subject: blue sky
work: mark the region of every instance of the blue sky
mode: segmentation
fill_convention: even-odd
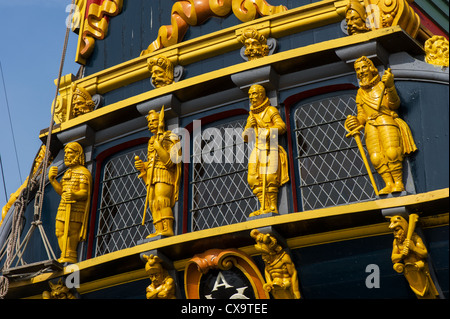
[[[0,61],[3,71],[4,82],[6,87],[6,97],[0,73],[0,151],[4,174],[7,196],[16,191],[25,179],[29,172],[34,158],[41,144],[38,137],[40,130],[49,127],[51,114],[51,104],[54,97],[56,88],[54,81],[58,75],[66,28],[66,19],[70,13],[66,11],[67,6],[71,4],[71,0],[0,0]],[[66,60],[62,74],[76,73],[80,65],[74,63],[77,39],[77,35],[70,31],[69,44]],[[3,180],[0,178],[0,207],[4,206],[6,202]],[[17,150],[18,162],[17,163],[6,99],[7,97]]]

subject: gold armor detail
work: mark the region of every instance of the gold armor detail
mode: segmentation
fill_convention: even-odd
[[[57,260],[62,263],[66,262],[73,263],[77,263],[77,247],[79,242],[86,240],[86,229],[88,217],[88,212],[90,204],[90,193],[92,181],[91,172],[84,166],[85,162],[84,153],[81,145],[76,142],[70,142],[65,147],[65,151],[64,162],[68,169],[64,174],[60,183],[56,179],[59,169],[55,166],[51,167],[49,171],[49,181],[57,193],[62,196],[58,209],[56,219],[55,233],[58,240],[58,244],[61,251],[61,257]]]
[[[403,273],[409,284],[411,289],[416,295],[418,299],[437,299],[439,294],[431,277],[427,261],[428,253],[427,249],[423,242],[422,238],[415,232],[415,228],[418,218],[418,214],[411,214],[408,221],[400,215],[390,216],[390,222],[389,229],[393,230],[394,234],[393,248],[391,258],[394,270],[399,273]]]
[[[390,70],[386,70],[381,80],[376,68],[371,60],[364,56],[355,61],[354,65],[357,76],[360,81],[360,88],[357,93],[356,99],[357,111],[357,116],[348,116],[345,122],[345,127],[349,132],[365,128],[365,134],[366,146],[372,164],[387,186],[379,191],[379,194],[387,194],[395,192],[401,192],[405,190],[403,182],[403,159],[405,154],[411,153],[417,150],[410,130],[408,126],[403,120],[399,118],[396,111],[400,105],[400,99],[396,91],[394,84],[394,77]]]
[[[293,262],[290,256],[277,242],[276,238],[270,234],[264,234],[255,229],[250,232],[251,237],[255,239],[256,243],[255,246],[256,250],[262,254],[262,258],[265,264],[265,274],[266,284],[264,284],[264,289],[272,294],[275,299],[301,299],[299,288],[297,271]]]
[[[178,199],[181,171],[181,155],[175,146],[179,141],[178,137],[170,131],[165,131],[164,116],[164,106],[159,114],[153,110],[149,111],[147,118],[149,131],[155,134],[149,139],[148,146],[147,162],[141,161],[137,155],[135,158],[135,167],[140,173],[139,178],[142,178],[146,185],[147,193],[145,204],[143,222],[144,223],[148,203],[152,214],[155,231],[146,238],[153,237],[158,235],[169,236],[173,236],[173,222],[174,218],[172,209]]]
[[[251,105],[249,115],[243,134],[243,138],[245,142],[249,142],[249,137],[255,136],[255,146],[250,155],[248,167],[248,183],[253,192],[258,198],[261,204],[261,209],[251,213],[250,217],[272,212],[277,214],[278,188],[289,181],[287,153],[282,146],[278,145],[278,136],[286,132],[286,126],[279,113],[276,107],[270,105],[270,101],[266,95],[265,89],[260,85],[252,85],[248,92]]]

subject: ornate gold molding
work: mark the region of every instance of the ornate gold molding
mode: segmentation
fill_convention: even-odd
[[[152,42],[146,50],[142,51],[141,56],[181,42],[189,27],[200,25],[212,17],[224,17],[233,12],[238,19],[243,22],[247,22],[263,16],[271,15],[282,12],[287,11],[286,6],[273,6],[268,4],[266,0],[189,0],[185,1],[178,1],[173,5],[171,13],[171,25],[160,26],[156,40]]]

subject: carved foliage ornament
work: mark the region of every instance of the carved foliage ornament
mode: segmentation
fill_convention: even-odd
[[[196,26],[202,24],[212,17],[225,17],[233,12],[238,19],[243,22],[251,21],[262,16],[267,16],[286,11],[288,9],[284,6],[273,6],[268,4],[266,0],[189,0],[185,1],[178,1],[173,5],[171,13],[171,25],[161,26],[156,40],[152,42],[146,50],[142,51],[141,56],[155,51],[181,42],[190,26]]]
[[[425,60],[427,63],[444,67],[449,67],[449,41],[445,37],[441,36],[433,36],[432,38],[428,39],[425,43],[424,47],[426,55]]]

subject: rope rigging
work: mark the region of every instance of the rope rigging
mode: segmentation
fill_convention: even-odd
[[[3,247],[0,251],[0,261],[6,253],[6,258],[2,267],[0,270],[3,272],[11,267],[13,261],[17,258],[16,265],[20,262],[23,264],[22,256],[26,248],[34,230],[38,228],[48,257],[55,260],[56,258],[43,228],[41,219],[45,187],[46,183],[46,173],[51,157],[50,149],[57,99],[59,92],[63,68],[65,60],[71,26],[69,22],[66,26],[66,30],[63,48],[59,68],[56,86],[55,97],[53,101],[51,117],[48,133],[45,145],[45,153],[42,161],[34,172],[36,160],[34,160],[26,186],[21,192],[14,204],[14,208],[12,220],[11,231]],[[34,216],[29,230],[21,243],[20,236],[24,227],[25,216],[24,218],[26,206],[30,199],[31,193],[38,187],[35,197]],[[0,300],[5,297],[9,288],[9,282],[7,277],[0,275]],[[72,20],[75,7],[75,0],[71,0],[69,16]]]

